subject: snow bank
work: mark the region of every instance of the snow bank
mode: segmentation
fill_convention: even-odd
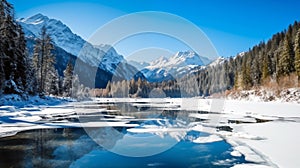
[[[265,165],[251,164],[239,164],[232,167],[233,168],[273,168],[273,167]]]
[[[300,103],[300,88],[288,88],[290,89],[276,90],[268,90],[264,89],[256,90],[243,91],[231,92],[227,97],[228,99],[235,100],[245,100],[249,101],[266,102],[272,101],[279,102],[285,102]]]
[[[266,140],[256,140],[235,138],[236,141],[240,141],[246,144],[251,147],[251,148],[260,152],[265,156],[271,161],[279,167],[298,168],[300,164],[299,155],[300,148],[299,144],[300,140],[300,134],[294,132],[300,129],[300,123],[296,122],[270,122],[266,123],[262,123],[243,126],[244,131],[254,135],[266,137]]]
[[[274,167],[282,167],[297,168],[300,164],[300,160],[298,159],[300,148],[298,144],[300,141],[300,135],[295,132],[300,129],[300,104],[291,103],[269,102],[254,102],[248,101],[226,100],[223,112],[225,118],[232,118],[231,115],[239,115],[250,118],[249,117],[261,120],[263,122],[261,123],[230,124],[229,126],[233,128],[233,132],[225,132],[221,131],[216,133],[225,138],[227,142],[234,146],[232,155],[235,155],[237,151],[244,155],[248,161],[252,161],[256,163],[267,163]],[[236,167],[254,167],[258,165],[238,165]],[[261,157],[261,159],[257,159],[257,155]]]
[[[27,107],[41,105],[57,105],[66,102],[73,101],[72,99],[68,98],[63,98],[48,96],[44,96],[46,97],[42,98],[38,96],[32,96],[22,95],[24,96],[13,94],[9,94],[11,95],[5,95],[0,97],[0,106],[8,106],[23,107]]]
[[[300,148],[298,144],[300,141],[300,135],[296,131],[300,129],[300,104],[291,103],[269,102],[257,102],[230,100],[220,101],[217,104],[215,100],[209,99],[172,99],[168,98],[162,99],[98,99],[94,102],[101,103],[128,102],[134,104],[139,105],[145,102],[148,105],[159,107],[167,107],[189,111],[188,117],[205,120],[202,122],[193,122],[187,125],[176,125],[168,123],[157,118],[149,119],[155,121],[156,125],[151,125],[129,124],[130,121],[143,121],[143,118],[135,118],[131,116],[121,116],[113,118],[111,114],[104,114],[107,116],[99,116],[103,118],[108,117],[107,121],[78,123],[68,121],[69,118],[77,119],[82,115],[93,115],[93,112],[97,112],[106,111],[103,106],[93,105],[91,109],[87,109],[78,115],[73,107],[76,106],[80,109],[85,109],[89,104],[86,102],[81,104],[75,103],[71,105],[67,104],[56,106],[34,106],[23,108],[17,108],[19,104],[10,107],[8,102],[5,106],[0,106],[0,137],[13,135],[20,131],[34,129],[70,127],[104,127],[108,126],[129,127],[126,131],[136,134],[151,133],[160,136],[164,136],[167,134],[179,141],[189,131],[193,131],[206,132],[210,134],[206,137],[197,137],[191,140],[195,143],[207,143],[225,140],[232,145],[231,155],[237,157],[244,155],[246,160],[257,164],[249,164],[235,165],[234,168],[245,167],[278,167],[298,168],[300,164],[300,159],[298,159]],[[217,129],[221,126],[232,130]],[[218,113],[209,113],[214,111],[216,108]],[[200,113],[207,110],[207,114]],[[157,103],[163,103],[158,106]]]

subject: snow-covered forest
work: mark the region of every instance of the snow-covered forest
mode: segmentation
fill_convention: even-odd
[[[169,97],[180,97],[209,96],[217,93],[230,94],[239,95],[241,91],[254,90],[272,90],[275,97],[290,88],[298,88],[300,79],[300,23],[295,20],[295,23],[289,26],[288,29],[274,35],[271,39],[266,42],[262,42],[245,52],[241,53],[234,57],[224,58],[216,64],[212,64],[205,67],[206,68],[200,67],[195,69],[180,79],[164,81],[159,83],[143,81],[139,81],[136,83],[133,81],[124,81],[120,82],[116,81],[108,84],[106,89],[97,90],[96,95],[98,96],[111,97],[119,97],[123,95],[137,97],[147,97],[151,90],[157,88],[165,93],[165,95]],[[119,93],[123,91],[125,92],[123,94]]]
[[[42,96],[47,95],[52,95],[71,96],[72,88],[77,90],[81,87],[77,76],[73,76],[73,65],[69,63],[64,72],[64,76],[59,76],[57,69],[55,68],[56,58],[53,51],[54,47],[51,39],[45,28],[43,27],[40,33],[40,38],[35,38],[34,50],[32,55],[30,55],[27,48],[25,36],[21,26],[16,21],[14,17],[14,10],[11,4],[4,0],[0,4],[0,28],[1,26],[0,33],[1,37],[0,46],[0,95],[7,94],[17,94],[22,96],[25,98],[29,95],[38,95]]]
[[[76,97],[84,95],[89,95],[101,97],[183,97],[210,96],[215,94],[230,95],[234,94],[236,98],[241,91],[250,90],[260,90],[269,89],[281,93],[282,89],[296,88],[299,86],[300,72],[300,23],[296,21],[285,30],[274,35],[271,39],[266,42],[262,42],[245,52],[241,53],[234,57],[224,58],[220,58],[211,64],[207,65],[194,66],[184,75],[179,78],[173,78],[168,75],[165,80],[155,81],[146,78],[147,75],[142,74],[143,70],[138,72],[132,79],[125,77],[118,77],[117,80],[112,80],[114,73],[125,74],[129,71],[136,72],[135,68],[125,62],[123,57],[117,54],[115,50],[111,47],[104,60],[111,62],[107,59],[119,60],[112,65],[104,65],[110,68],[106,69],[99,69],[104,66],[99,64],[95,84],[88,82],[90,68],[96,65],[81,66],[83,74],[87,74],[80,76],[73,74],[76,56],[68,56],[68,62],[63,66],[55,60],[65,56],[61,52],[57,52],[57,47],[53,41],[45,26],[40,29],[38,37],[30,38],[26,37],[22,27],[19,22],[15,20],[13,6],[5,0],[1,2],[0,10],[1,14],[0,22],[1,26],[0,32],[1,36],[0,47],[0,95],[7,94],[30,95],[46,95],[71,96]],[[125,67],[118,72],[111,68],[124,62]],[[91,91],[78,81],[84,78],[85,83],[95,87]],[[83,40],[78,36],[74,36],[81,42],[79,46],[84,44]],[[41,15],[37,15],[33,18],[41,19],[46,17]],[[33,43],[33,47],[28,48],[28,42]],[[99,48],[88,47],[98,52]],[[60,21],[56,22],[63,25]],[[65,49],[69,47],[62,47]]]

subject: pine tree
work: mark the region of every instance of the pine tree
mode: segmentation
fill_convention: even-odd
[[[265,55],[263,60],[262,71],[262,80],[263,80],[267,79],[270,75],[271,60],[270,59],[269,55]]]
[[[299,29],[296,36],[295,41],[295,61],[294,65],[295,63],[295,68],[298,79],[299,82],[300,80],[300,27]]]
[[[35,74],[36,76],[36,74],[33,64],[32,58],[28,57],[27,56],[26,65],[27,68],[25,74],[27,75],[26,90],[27,93],[31,95],[33,95],[37,93],[38,92],[37,81]]]
[[[40,39],[37,39],[34,48],[33,61],[36,74],[38,83],[39,92],[42,93],[47,92],[47,87],[48,89],[50,84],[48,78],[53,78],[53,75],[55,75],[55,70],[54,66],[55,62],[55,57],[52,53],[53,48],[54,48],[50,37],[47,33],[45,27],[42,27],[41,31],[41,35]]]
[[[4,87],[5,78],[4,65],[4,61],[3,63],[4,59],[4,56],[3,56],[1,47],[0,48],[0,97],[3,93]],[[3,41],[0,39],[1,40],[0,43]],[[0,45],[1,46],[1,43]]]
[[[48,72],[48,77],[46,79],[46,85],[45,92],[50,95],[59,95],[59,89],[60,91],[59,84],[59,78],[58,71],[53,68],[55,67],[51,67]]]
[[[292,65],[292,55],[293,53],[292,48],[290,43],[289,38],[287,35],[284,40],[283,47],[279,60],[278,67],[278,73],[279,77],[281,76],[285,76],[289,75],[293,68]]]
[[[4,87],[5,87],[4,82],[5,84],[5,77],[4,64],[5,56],[2,49],[3,44],[4,46],[2,38],[0,38],[0,97],[3,93]]]
[[[242,67],[242,69],[241,74],[242,72],[241,79],[241,87],[244,89],[250,89],[248,88],[252,87],[252,80],[250,74],[251,70],[250,65],[251,67],[251,63],[250,58],[246,57],[246,54],[243,60]]]
[[[131,79],[129,85],[129,93],[130,95],[134,95],[137,91],[137,87],[136,82],[134,79]]]
[[[72,83],[73,71],[73,66],[70,61],[69,62],[65,70],[64,71],[63,87],[63,95],[66,96],[70,96],[71,94]]]
[[[251,66],[251,78],[254,86],[258,86],[260,83],[261,75],[259,60],[258,61],[259,57],[255,57],[257,58],[254,58]]]
[[[0,70],[1,92],[8,93],[16,93],[20,94],[26,92],[27,81],[26,68],[26,63],[28,55],[26,55],[26,43],[25,39],[24,34],[21,27],[14,19],[14,15],[13,6],[5,0],[1,0],[0,3],[0,49],[1,47],[0,54]]]
[[[235,72],[234,83],[234,87],[236,90],[240,88],[240,77],[238,71]]]

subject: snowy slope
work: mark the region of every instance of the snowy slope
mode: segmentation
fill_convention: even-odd
[[[145,62],[140,62],[132,60],[129,60],[128,63],[133,66],[139,70],[141,70],[150,65],[149,63]]]
[[[154,82],[158,82],[166,80],[169,80],[173,78],[179,78],[183,76],[188,73],[195,68],[200,66],[204,66],[210,63],[212,61],[208,59],[208,58],[200,56],[196,53],[192,51],[187,51],[183,52],[178,52],[173,56],[169,58],[164,57],[160,57],[160,58],[150,63],[150,65],[146,67],[142,71],[145,76],[149,81]]]
[[[55,19],[51,19],[41,14],[37,14],[28,18],[24,18],[17,20],[23,28],[27,38],[35,38],[40,36],[41,28],[45,25],[47,32],[51,37],[54,43],[59,47],[71,54],[79,57],[84,62],[96,67],[100,66],[101,69],[107,70],[112,73],[114,73],[115,68],[119,63],[124,61],[124,58],[116,52],[114,48],[108,45],[102,45],[94,46],[83,39],[79,36],[73,33],[69,27],[64,24],[60,21]],[[102,63],[100,65],[96,64],[100,62]]]
[[[213,67],[217,65],[223,64],[226,59],[227,58],[221,57],[218,58],[209,64],[209,66]]]
[[[60,21],[53,19],[48,18],[48,17],[41,14],[36,14],[36,15],[26,18],[19,19],[18,21],[24,29],[26,36],[39,37],[40,35],[41,29],[44,25],[46,27],[47,31],[50,35],[54,43],[66,51],[74,55],[78,55],[79,52],[85,43],[85,40],[84,40],[79,36],[73,33],[72,32],[67,26]]]
[[[199,55],[192,51],[187,51],[183,52],[178,52],[173,56],[169,58],[161,57],[158,59],[150,63],[150,66],[146,67],[148,69],[165,68],[166,70],[170,69],[174,67],[182,67],[194,65],[195,66],[202,66],[207,64],[210,63],[210,59],[209,61],[207,58],[199,56]]]

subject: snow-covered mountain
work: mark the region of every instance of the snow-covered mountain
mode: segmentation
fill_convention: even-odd
[[[36,15],[26,18],[19,19],[17,20],[23,28],[24,31],[28,38],[29,37],[39,37],[40,35],[41,29],[44,25],[45,26],[47,30],[47,32],[51,37],[54,43],[59,46],[66,51],[74,55],[78,55],[78,54],[83,46],[86,42],[85,40],[84,40],[79,36],[73,33],[70,28],[64,24],[60,21],[55,19],[51,19],[41,14],[36,14]]]
[[[226,59],[227,58],[222,57],[218,57],[218,58],[209,64],[209,66],[213,67],[217,65],[223,64]]]
[[[44,25],[47,30],[47,32],[50,36],[55,44],[64,50],[73,55],[80,57],[81,60],[93,66],[99,66],[104,69],[114,73],[115,68],[120,62],[124,61],[124,58],[116,52],[114,48],[108,45],[103,44],[103,45],[94,46],[83,39],[79,36],[73,33],[69,27],[64,24],[60,21],[55,19],[51,19],[41,14],[37,14],[28,18],[17,19],[22,27],[27,37],[31,38],[35,38],[40,36],[41,29]],[[101,64],[99,65],[95,64],[100,60]]]
[[[82,67],[79,67],[81,73],[83,73],[81,81],[85,81],[85,84],[93,86],[89,78],[93,78],[93,76],[90,76],[89,71],[95,71],[95,67],[97,72],[95,79],[97,83],[98,81],[97,87],[105,87],[107,81],[113,77],[119,80],[135,78],[139,77],[144,78],[142,74],[133,66],[127,63],[123,56],[117,53],[115,49],[109,45],[104,44],[98,45],[93,45],[89,43],[79,36],[72,32],[70,28],[59,20],[53,19],[50,18],[41,14],[36,14],[36,15],[26,18],[19,19],[17,20],[22,27],[25,33],[27,40],[27,45],[30,51],[33,52],[34,39],[40,37],[40,34],[42,27],[45,27],[53,42],[55,46],[55,52],[57,63],[56,67],[61,75],[69,60],[72,59],[73,65],[76,59]]]
[[[122,55],[118,54],[116,50],[109,45],[104,44],[98,45],[93,45],[87,42],[79,36],[72,32],[70,28],[59,20],[53,19],[50,18],[41,14],[36,14],[36,15],[26,18],[19,19],[17,20],[22,27],[28,40],[28,45],[31,50],[33,49],[34,39],[40,37],[41,28],[45,27],[47,31],[54,43],[56,48],[56,52],[58,63],[57,67],[61,74],[70,57],[74,58],[84,63],[83,67],[88,70],[81,69],[82,73],[87,74],[84,72],[92,69],[87,66],[95,67],[98,68],[97,73],[96,80],[104,83],[114,76],[118,79],[127,79],[140,77],[144,78],[144,75],[150,82],[158,82],[181,77],[200,66],[205,66],[212,62],[209,58],[203,57],[192,51],[178,52],[173,56],[169,58],[162,57],[150,63],[141,63],[134,61],[127,62]],[[85,81],[90,81],[87,79],[93,77],[86,75]]]
[[[136,68],[136,69],[141,70],[150,65],[150,63],[146,62],[140,62],[132,60],[129,60],[128,63]]]
[[[204,66],[207,65],[213,61],[205,57],[200,56],[196,53],[193,51],[186,51],[184,52],[178,52],[173,56],[169,58],[163,57],[163,56],[156,60],[150,63],[150,65],[146,67],[142,70],[142,72],[149,81],[154,82],[158,82],[166,80],[174,79],[175,78],[179,78],[190,72],[193,69],[200,66]]]

